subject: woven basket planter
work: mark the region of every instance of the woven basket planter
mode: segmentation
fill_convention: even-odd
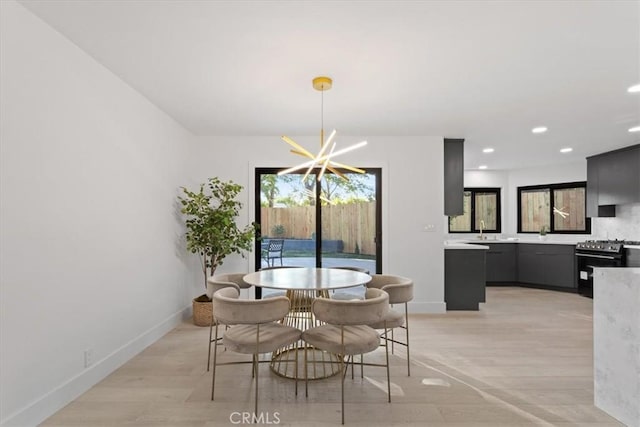
[[[212,319],[212,302],[204,293],[203,295],[193,299],[192,308],[193,306],[193,323],[197,326],[210,326]]]

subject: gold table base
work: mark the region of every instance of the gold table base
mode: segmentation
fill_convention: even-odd
[[[340,373],[340,357],[335,354],[313,348],[301,340],[273,353],[270,365],[273,372],[283,377],[294,379],[305,379],[305,368],[307,372],[308,379],[319,379],[326,378]],[[311,311],[311,302],[318,297],[329,298],[329,293],[326,289],[321,291],[311,290],[288,290],[287,295],[290,301],[290,311],[282,321],[283,324],[297,328],[304,331],[313,327],[324,324],[314,317]],[[295,366],[296,356],[298,363],[298,371],[296,376]],[[305,347],[307,348],[307,364],[304,359]]]

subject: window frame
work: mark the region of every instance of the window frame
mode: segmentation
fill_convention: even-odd
[[[502,187],[465,187],[463,191],[466,192],[471,192],[470,231],[451,231],[451,221],[448,219],[448,233],[453,234],[466,234],[479,232],[479,228],[476,227],[475,218],[476,199],[475,197],[476,193],[492,193],[496,194],[496,229],[483,229],[482,233],[501,233],[502,224],[501,209],[502,211],[501,200],[501,195]],[[451,219],[451,216],[447,217]]]
[[[522,234],[539,234],[539,231],[522,231],[521,200],[521,195],[523,191],[538,190],[549,190],[550,193],[549,198],[550,201],[549,206],[550,221],[548,234],[591,234],[591,218],[586,216],[586,185],[587,185],[586,181],[578,181],[576,182],[560,183],[543,185],[521,186],[517,187],[517,233]],[[555,230],[555,216],[553,212],[555,196],[554,194],[555,190],[569,189],[570,188],[585,188],[585,230]]]

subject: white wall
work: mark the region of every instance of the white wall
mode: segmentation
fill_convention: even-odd
[[[444,257],[442,245],[443,224],[443,139],[439,137],[370,137],[366,147],[341,157],[340,161],[358,166],[382,168],[383,240],[383,272],[404,275],[415,279],[415,297],[410,309],[415,312],[444,312]],[[243,185],[245,189],[242,195],[245,205],[239,223],[244,224],[254,220],[254,168],[259,167],[287,167],[296,164],[300,159],[289,153],[289,147],[277,136],[258,137],[215,137],[199,138],[191,169],[195,184],[211,176],[218,176],[225,180],[231,179]],[[236,256],[227,259],[219,271],[253,271],[254,263],[252,255],[245,259]],[[304,147],[314,148],[318,146],[318,136],[290,136]],[[340,146],[346,146],[364,139],[350,136],[338,138]],[[435,224],[435,232],[422,232],[426,224]]]
[[[34,425],[57,410],[179,322],[195,293],[190,260],[184,258],[181,246],[182,225],[174,206],[178,186],[184,183],[186,157],[191,136],[161,111],[32,14],[14,2],[2,1],[0,48],[1,79],[0,154],[1,163],[0,322],[1,349],[0,368],[0,420],[3,425]],[[88,369],[84,367],[84,349],[93,349],[94,366]]]

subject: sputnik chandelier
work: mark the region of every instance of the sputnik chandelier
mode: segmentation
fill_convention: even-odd
[[[315,89],[321,92],[321,121],[320,148],[319,152],[315,155],[288,137],[283,135],[282,139],[294,149],[289,150],[293,153],[311,159],[296,166],[278,172],[278,176],[290,173],[306,168],[308,168],[302,179],[304,183],[314,168],[320,167],[320,171],[316,180],[320,181],[326,169],[346,180],[348,180],[345,174],[337,169],[341,169],[359,173],[366,173],[362,169],[336,162],[333,158],[362,147],[366,145],[368,141],[363,141],[353,145],[337,150],[335,140],[336,130],[334,129],[326,140],[324,138],[323,107],[323,92],[332,88],[332,78],[321,76],[313,79],[312,82]]]

